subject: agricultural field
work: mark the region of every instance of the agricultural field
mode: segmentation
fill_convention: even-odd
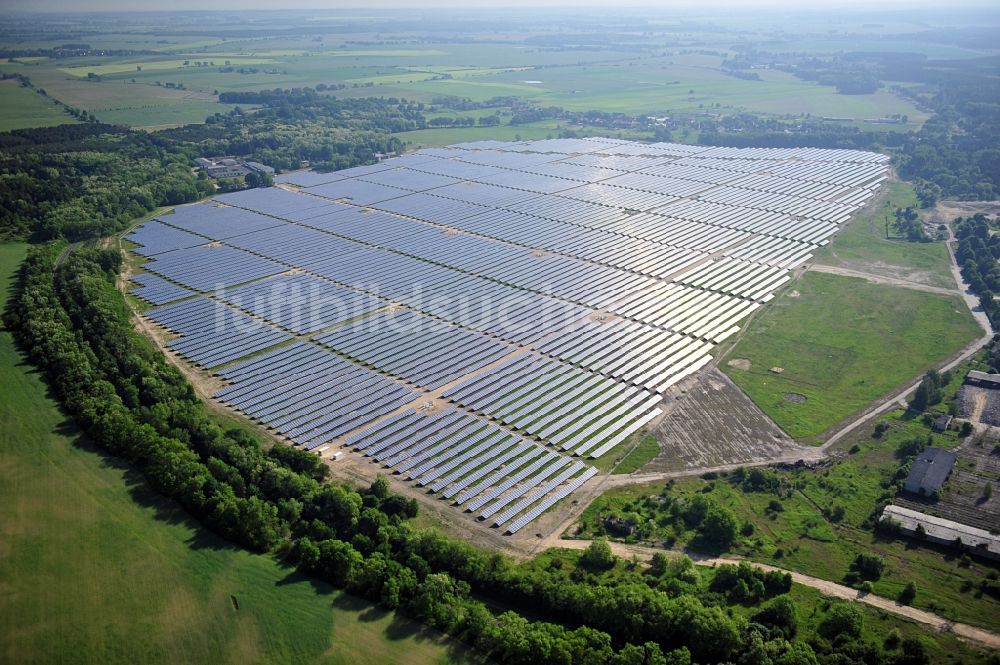
[[[418,149],[424,147],[441,147],[459,143],[491,140],[510,141],[551,139],[560,135],[564,130],[570,130],[576,135],[582,137],[592,136],[597,137],[609,136],[619,139],[647,139],[651,137],[649,133],[635,130],[610,131],[606,128],[592,126],[568,125],[564,121],[546,120],[515,125],[506,124],[490,127],[447,127],[431,128],[397,133],[396,136],[407,144],[407,149]],[[486,114],[480,111],[477,116]]]
[[[930,439],[936,447],[955,448],[961,441],[954,432],[935,434],[917,418],[899,410],[884,418],[889,430],[878,439],[872,437],[870,428],[837,445],[835,458],[816,465],[758,470],[760,483],[752,486],[753,471],[682,478],[672,481],[612,488],[590,505],[567,535],[587,538],[605,534],[631,541],[701,551],[698,533],[672,514],[674,503],[682,511],[700,496],[729,510],[743,531],[727,552],[835,582],[847,582],[852,562],[860,553],[872,553],[886,559],[886,572],[871,584],[873,593],[895,599],[909,580],[917,583],[918,593],[914,605],[951,619],[996,630],[1000,613],[1000,585],[989,576],[998,569],[995,564],[956,555],[953,551],[872,531],[879,507],[894,496],[894,490],[887,490],[904,461],[896,450],[905,441]],[[632,535],[626,535],[616,523],[604,521],[615,517],[638,527]]]
[[[808,271],[751,323],[736,345],[726,353],[720,367],[792,438],[810,441],[866,405],[958,351],[982,333],[961,298],[872,283],[864,279]]]
[[[481,42],[483,26],[465,33],[463,40],[442,40],[436,30],[421,31],[419,19],[405,30],[407,44],[384,39],[403,26],[390,23],[347,37],[324,31],[321,21],[297,25],[297,31],[272,35],[251,31],[235,36],[221,26],[204,26],[204,37],[150,33],[92,35],[86,42],[94,48],[136,50],[136,54],[53,58],[24,57],[0,64],[2,71],[23,73],[66,104],[94,113],[101,120],[150,129],[205,120],[205,101],[214,101],[219,92],[325,85],[344,85],[332,93],[343,97],[397,97],[427,103],[446,95],[480,101],[513,96],[540,106],[556,105],[571,111],[621,112],[638,116],[677,113],[758,113],[768,117],[792,119],[809,115],[845,117],[861,128],[863,119],[899,115],[908,117],[906,124],[886,126],[893,130],[918,130],[929,115],[885,87],[868,94],[848,95],[779,70],[761,70],[756,81],[734,77],[721,67],[724,60],[734,55],[732,33],[723,30],[695,33],[669,31],[635,40],[622,39],[599,47],[592,44],[566,49],[545,45],[546,31],[531,26]],[[486,128],[475,136],[503,140],[510,138],[507,128]],[[771,47],[795,46],[774,42],[749,29],[744,38]],[[15,44],[20,48],[50,48],[54,44],[34,39]],[[437,145],[438,141],[417,135],[409,141],[416,145]],[[833,44],[852,49],[850,40],[827,36]],[[167,83],[184,88],[188,96],[157,85]],[[117,101],[124,83],[128,98]]]
[[[51,126],[77,122],[73,118],[51,100],[39,95],[36,91],[21,86],[19,82],[13,79],[0,81],[0,98],[3,102],[0,106],[0,131],[5,131],[33,127]]]
[[[298,574],[269,557],[248,553],[203,530],[178,506],[157,496],[123,463],[89,444],[49,397],[42,381],[14,348],[10,333],[0,332],[0,377],[3,390],[0,459],[7,480],[0,485],[0,498],[6,506],[0,524],[4,563],[0,570],[5,609],[0,620],[0,661],[22,663],[215,662],[332,663],[472,663],[464,649],[426,628]],[[6,296],[12,275],[25,252],[25,244],[0,244],[0,291]]]

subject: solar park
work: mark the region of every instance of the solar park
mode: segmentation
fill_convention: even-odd
[[[126,237],[145,262],[132,293],[153,305],[144,315],[171,335],[166,348],[226,382],[214,396],[292,444],[328,456],[339,450],[362,456],[507,533],[514,534],[599,473],[588,461],[611,454],[659,417],[669,388],[711,363],[713,347],[725,340],[874,194],[886,176],[888,157],[871,152],[823,149],[742,149],[587,138],[505,143],[488,141],[429,149],[333,173],[300,172],[280,176],[276,187],[221,194],[208,203],[185,206],[142,225]]]

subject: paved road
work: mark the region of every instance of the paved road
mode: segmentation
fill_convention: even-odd
[[[989,630],[951,621],[930,612],[900,604],[890,599],[869,593],[865,593],[844,585],[764,564],[748,561],[751,566],[761,570],[789,573],[795,583],[814,588],[826,596],[867,604],[885,611],[926,625],[939,632],[950,633],[967,640],[972,641],[992,649],[1000,649],[1000,634]],[[642,559],[649,559],[656,553],[678,554],[673,552],[652,547],[611,542],[612,551],[618,556],[629,559],[636,556]],[[698,565],[713,566],[724,564],[739,564],[742,560],[736,559],[691,556]],[[591,542],[587,540],[559,539],[552,546],[578,550],[585,549]]]

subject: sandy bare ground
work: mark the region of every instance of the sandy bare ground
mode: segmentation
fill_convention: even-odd
[[[662,407],[665,413],[651,429],[661,446],[661,453],[641,470],[646,473],[668,474],[662,477],[675,477],[677,472],[702,472],[708,469],[730,465],[745,465],[816,458],[817,450],[813,447],[799,445],[790,438],[722,372],[714,368],[704,370],[671,389]]]
[[[951,621],[929,612],[901,604],[893,600],[869,593],[865,593],[844,585],[761,563],[748,562],[752,566],[761,570],[788,573],[792,576],[793,582],[816,589],[825,596],[863,603],[925,625],[938,632],[951,633],[966,640],[977,643],[992,649],[1000,649],[1000,634],[989,630]],[[671,553],[666,550],[650,547],[613,542],[610,547],[616,555],[629,559],[636,557],[647,561],[656,553]],[[591,541],[559,538],[553,541],[550,546],[578,550],[587,548]],[[717,558],[692,556],[699,565],[714,566],[725,564],[740,564],[740,559]]]
[[[949,223],[953,221],[955,217],[964,217],[973,215],[977,213],[982,213],[988,215],[1000,215],[1000,201],[958,201],[948,200],[937,202],[934,213],[936,221],[943,223]]]
[[[904,278],[866,272],[838,266],[833,266],[816,263],[811,266],[811,271],[833,274],[843,276],[860,278],[873,283],[880,284],[949,296],[961,295],[957,289],[942,288],[909,280]]]

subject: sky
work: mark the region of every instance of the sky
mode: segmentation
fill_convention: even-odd
[[[703,11],[714,9],[748,9],[758,8],[774,10],[787,9],[818,11],[833,9],[847,9],[873,11],[943,8],[941,0],[814,0],[804,3],[800,0],[521,0],[422,0],[416,3],[403,0],[286,0],[277,4],[272,0],[213,0],[209,3],[199,0],[81,0],[0,0],[0,8],[4,11],[42,11],[46,12],[115,11],[225,10],[326,9],[331,10],[352,8],[383,9],[403,7],[414,9],[437,7],[467,10],[478,7],[514,7],[525,8],[564,7],[568,8],[583,7],[605,8],[646,7],[663,10],[680,9],[695,9]],[[947,3],[947,8],[997,8],[996,0],[952,0]]]

